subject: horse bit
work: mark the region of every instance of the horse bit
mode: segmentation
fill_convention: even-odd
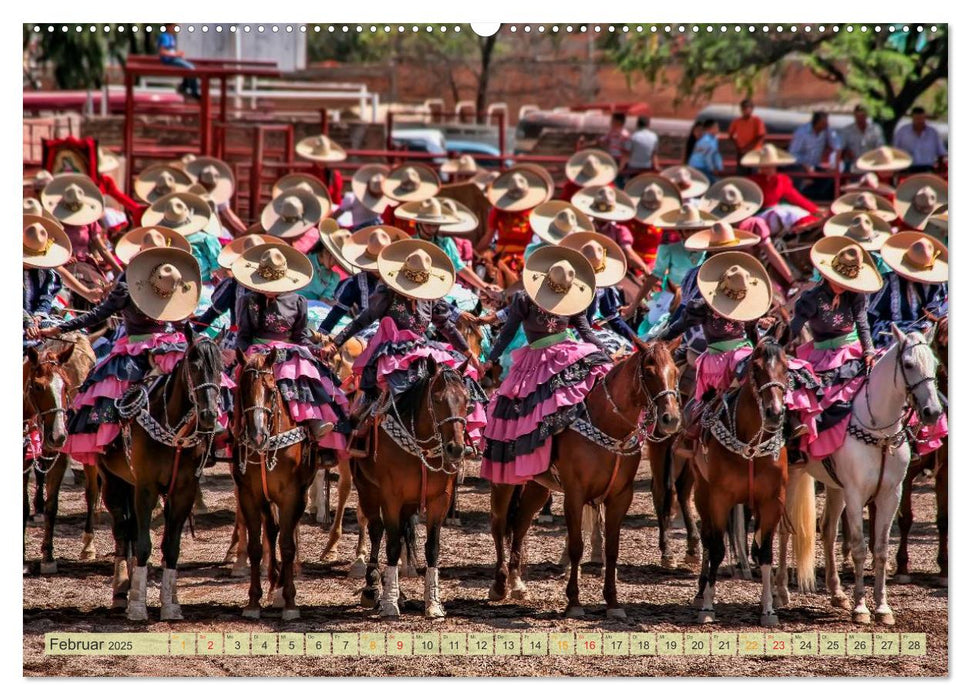
[[[43,447],[46,439],[44,418],[49,415],[67,414],[69,409],[56,405],[52,408],[41,411],[35,409],[39,408],[25,389],[25,393],[28,397],[28,403],[33,413],[31,418],[23,420],[23,444],[26,449],[31,442],[30,433],[34,427],[37,431],[41,446],[41,454],[32,456],[31,462],[24,470],[25,475],[32,469],[42,475],[49,473],[61,455],[60,451],[52,457],[43,456]],[[56,369],[60,365],[54,360],[46,360],[40,364],[50,364],[55,366],[55,371],[60,372]],[[40,461],[49,462],[49,466],[45,468],[40,467]]]

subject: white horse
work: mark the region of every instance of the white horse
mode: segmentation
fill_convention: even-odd
[[[790,476],[787,505],[794,526],[793,549],[800,590],[813,590],[815,581],[815,508],[813,478],[822,481],[826,487],[826,502],[823,520],[826,584],[834,606],[850,610],[850,602],[839,581],[835,542],[843,507],[847,510],[847,532],[855,571],[852,616],[855,623],[870,623],[871,614],[865,602],[864,567],[867,552],[863,528],[863,512],[871,501],[875,506],[873,554],[875,615],[878,623],[892,625],[894,618],[886,596],[886,575],[890,528],[900,502],[903,481],[912,454],[905,430],[910,408],[924,425],[934,424],[944,412],[936,386],[937,359],[929,345],[934,329],[924,334],[913,332],[906,335],[894,325],[892,329],[896,341],[875,363],[868,379],[852,402],[850,425],[844,444],[830,457],[831,471],[820,461],[813,461]],[[780,564],[776,575],[778,604],[788,604],[786,556],[786,536],[784,532],[780,544]]]

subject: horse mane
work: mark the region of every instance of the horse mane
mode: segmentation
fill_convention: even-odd
[[[197,353],[201,362],[203,370],[208,374],[215,376],[222,372],[222,358],[221,351],[216,342],[207,337],[202,336],[190,345],[189,349],[186,354],[193,351]]]
[[[405,392],[394,398],[395,407],[399,416],[403,419],[417,418],[418,412],[423,405],[422,400],[433,379],[440,373],[447,383],[458,382],[464,386],[463,377],[457,370],[443,365],[437,365],[437,372],[430,371],[428,360],[424,358],[417,361],[421,366],[422,370],[419,377]]]

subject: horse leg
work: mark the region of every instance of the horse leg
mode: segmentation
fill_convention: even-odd
[[[886,581],[887,573],[887,562],[889,550],[889,536],[894,514],[897,509],[901,494],[901,485],[897,484],[894,488],[884,488],[874,501],[876,507],[873,520],[874,541],[872,545],[873,553],[875,617],[878,624],[893,625],[895,621],[893,613],[887,601]]]
[[[282,619],[286,621],[298,619],[300,614],[295,602],[294,563],[297,553],[297,544],[296,533],[306,502],[306,494],[300,489],[293,487],[287,491],[287,497],[279,510],[279,542],[281,558],[281,574],[279,584],[282,591],[283,601]]]
[[[896,555],[896,570],[894,578],[896,583],[906,584],[912,581],[909,570],[909,560],[908,545],[910,532],[913,524],[912,494],[913,490],[913,480],[919,472],[915,464],[909,470],[903,481],[901,499],[898,517],[899,539],[898,549]]]
[[[151,554],[151,529],[152,513],[159,496],[154,484],[136,484],[134,491],[134,502],[136,531],[135,548],[135,564],[132,575],[132,582],[127,611],[128,620],[143,621],[148,619],[147,606],[147,587],[148,565]],[[136,460],[137,452],[133,457],[133,464],[144,463]]]
[[[937,559],[940,572],[940,585],[947,586],[948,579],[948,479],[947,442],[936,456],[941,461],[935,476],[935,493],[937,509],[936,523],[938,531],[939,545]]]
[[[458,511],[458,482],[456,482],[454,491],[451,495],[449,508],[445,520],[445,525],[456,526],[461,526],[461,522]]]
[[[417,532],[419,523],[417,511],[402,520],[401,526],[406,555],[405,560],[401,563],[404,565],[401,575],[406,578],[417,578],[419,575],[417,570],[418,566],[417,555]]]
[[[332,556],[334,550],[342,535],[342,527],[343,515],[350,493],[352,482],[348,460],[344,458],[339,462],[339,476],[337,490],[337,503],[334,518],[330,527],[327,543],[320,557],[323,562]],[[359,550],[363,540],[363,528],[359,536]],[[362,558],[361,564],[365,563]]]
[[[652,499],[658,523],[658,544],[661,555],[661,567],[667,569],[674,568],[676,563],[674,557],[668,553],[668,531],[671,526],[671,510],[672,492],[669,487],[672,480],[671,473],[674,467],[671,446],[659,445],[655,448],[652,444],[650,448],[650,462],[652,473],[651,485]]]
[[[865,600],[865,590],[864,569],[866,561],[867,549],[863,528],[863,513],[864,507],[857,494],[844,491],[844,498],[846,502],[847,528],[846,536],[849,540],[851,554],[853,558],[855,581],[853,596],[853,608],[852,618],[855,623],[870,624],[871,616]]]
[[[775,576],[773,599],[773,604],[776,608],[789,606],[790,598],[788,589],[789,581],[788,556],[788,551],[790,535],[786,527],[781,527],[779,533],[779,559]]]
[[[604,507],[601,505],[592,507],[592,517],[591,550],[590,563],[601,565],[596,568],[601,568],[604,563]]]
[[[830,595],[830,604],[841,609],[850,610],[849,600],[842,588],[839,575],[840,571],[836,553],[836,539],[844,510],[844,497],[842,489],[827,487],[822,525],[824,544],[825,573],[827,590]]]
[[[94,560],[97,555],[94,545],[94,532],[95,517],[99,492],[99,475],[96,467],[92,465],[84,465],[84,479],[86,510],[86,515],[82,540],[82,549],[79,556],[79,560]]]
[[[399,597],[400,593],[399,574],[398,566],[402,548],[401,511],[400,504],[384,502],[381,511],[384,518],[386,554],[386,566],[384,574],[383,588],[380,600],[380,617],[385,618],[396,618],[400,616]]]
[[[581,618],[586,614],[579,600],[579,567],[583,552],[582,521],[582,513],[584,506],[581,496],[567,491],[564,495],[564,512],[567,526],[570,560],[570,573],[566,591],[569,602],[564,616],[571,618]]]
[[[356,510],[356,517],[358,525],[358,540],[355,549],[355,558],[350,567],[348,573],[348,577],[353,578],[365,578],[367,567],[368,550],[367,539],[368,521],[360,505]]]
[[[37,524],[43,522],[45,509],[45,497],[44,490],[45,478],[39,469],[34,469],[35,488],[33,502],[33,514],[32,521]]]
[[[446,614],[442,604],[439,583],[439,570],[438,565],[442,524],[453,501],[451,490],[447,489],[438,498],[428,500],[426,516],[426,532],[425,553],[426,563],[424,600],[425,608],[425,617],[435,619],[443,619]],[[457,484],[454,477],[449,477],[453,484],[453,490],[457,489]]]
[[[133,517],[131,510],[131,486],[119,478],[105,471],[102,492],[102,499],[111,519],[113,538],[115,542],[112,587],[112,599],[111,608],[116,609],[123,609],[127,607],[130,588],[131,563],[130,521]]]
[[[367,608],[375,608],[378,604],[380,592],[379,556],[381,541],[384,534],[384,524],[379,511],[376,516],[368,517],[367,522],[367,529],[370,542],[370,551],[365,573],[365,586],[361,595],[361,606]]]
[[[729,517],[733,504],[718,499],[715,494],[710,492],[710,488],[706,483],[702,490],[706,493],[701,500],[706,504],[702,508],[702,537],[706,543],[707,557],[707,567],[703,565],[699,583],[699,593],[702,599],[698,619],[699,623],[707,624],[715,621],[714,603],[716,582],[719,568],[725,555],[725,533]]]
[[[623,607],[619,605],[617,598],[616,579],[617,562],[619,555],[619,541],[622,522],[629,508],[633,498],[633,483],[621,493],[610,498],[602,506],[604,513],[606,567],[605,567],[603,592],[606,603],[606,617],[617,619],[626,619],[626,613]]]
[[[586,549],[586,543],[588,539],[592,541],[592,536],[595,526],[594,522],[596,518],[595,507],[588,505],[584,505],[581,518],[581,539],[584,544],[584,552]],[[569,545],[568,539],[564,541],[564,548],[560,560],[560,565],[566,570],[570,566]],[[584,556],[581,553],[581,562]]]
[[[67,467],[67,457],[60,454],[43,479],[46,490],[46,500],[44,504],[44,532],[41,550],[42,555],[40,567],[41,574],[53,574],[57,572],[57,565],[53,553],[53,547],[54,527],[58,509],[59,493],[65,471]]]
[[[732,569],[733,575],[744,580],[753,580],[753,574],[750,561],[750,551],[748,547],[747,528],[747,515],[745,506],[737,503],[732,510],[729,522],[730,532],[729,536],[733,543],[733,549],[736,559]]]
[[[694,477],[689,466],[682,461],[679,474],[675,483],[677,496],[685,523],[687,540],[686,555],[683,563],[692,568],[700,564],[700,539],[695,510],[692,503],[692,493],[694,486]]]
[[[552,511],[553,497],[551,493],[550,496],[544,504],[537,518],[537,523],[544,524],[553,523],[553,518]]]
[[[194,477],[185,480],[182,486],[173,490],[165,505],[165,526],[162,542],[162,556],[164,565],[160,593],[161,610],[160,615],[162,621],[179,620],[183,619],[177,593],[177,569],[183,528],[185,523],[196,504],[196,496],[201,490]]]
[[[762,583],[761,614],[760,622],[761,626],[776,627],[780,623],[773,606],[772,566],[773,544],[773,535],[782,517],[784,507],[782,503],[784,494],[780,493],[778,498],[767,499],[758,504],[758,528],[753,538],[753,555],[760,569]],[[782,485],[780,490],[786,488]]]
[[[526,563],[525,539],[533,519],[549,496],[549,490],[535,482],[527,482],[523,487],[517,511],[511,540],[509,566],[510,596],[515,600],[526,600],[528,596],[528,590],[522,578]]]
[[[246,542],[250,568],[249,600],[242,613],[244,618],[259,619],[261,613],[260,600],[262,596],[261,575],[261,566],[263,555],[263,540],[262,533],[263,525],[261,512],[262,508],[262,495],[254,495],[253,490],[242,484],[237,490],[239,508],[246,526]]]
[[[490,510],[491,515],[490,522],[496,553],[496,565],[494,581],[488,592],[489,601],[500,601],[505,599],[508,593],[507,584],[509,574],[505,557],[505,542],[508,517],[512,499],[514,495],[515,486],[507,484],[492,484],[490,496],[491,505]]]
[[[843,533],[843,538],[841,542],[842,562],[842,568],[849,571],[853,571],[853,566],[851,552],[851,546],[848,537],[848,516],[845,509],[840,517],[840,527],[838,531]]]
[[[278,555],[279,523],[279,507],[272,503],[264,502],[262,513],[264,524],[264,556],[268,580],[268,592],[272,607],[282,607],[283,603],[282,592],[279,588],[280,570],[280,563]]]

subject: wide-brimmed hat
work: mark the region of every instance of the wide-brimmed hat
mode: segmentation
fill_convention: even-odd
[[[655,225],[660,228],[676,230],[698,230],[711,227],[720,220],[718,217],[691,204],[684,204],[680,208],[667,211],[657,217]]]
[[[851,182],[841,188],[842,192],[847,193],[851,193],[865,191],[870,191],[882,196],[886,197],[894,194],[894,188],[888,184],[882,183],[876,173],[872,172],[866,172],[857,180]]]
[[[922,230],[926,224],[928,217],[932,215],[936,209],[948,202],[948,183],[936,176],[927,174],[910,176],[897,187],[894,205],[897,212],[903,222],[914,229]]]
[[[738,223],[756,214],[762,206],[763,200],[763,194],[761,188],[755,183],[746,177],[727,177],[713,184],[704,195],[700,204],[700,208],[713,214],[729,224]]]
[[[594,231],[594,222],[582,211],[568,202],[557,200],[542,203],[530,212],[529,219],[532,230],[539,238],[548,243],[555,245],[561,243],[566,236],[581,231]]]
[[[322,217],[321,205],[320,201],[309,188],[303,189],[295,187],[283,191],[268,203],[261,214],[260,221],[266,232],[284,239],[297,238],[306,233],[309,229],[318,225]]]
[[[126,275],[130,295],[133,303],[143,314],[158,321],[171,322],[183,321],[194,313],[199,303],[201,292],[201,271],[198,263],[191,253],[172,247],[158,247],[144,250],[135,255],[128,265]]]
[[[115,254],[123,263],[128,264],[141,250],[155,247],[173,247],[191,253],[191,246],[187,239],[175,230],[161,226],[144,226],[127,231],[115,244]]]
[[[45,187],[41,194],[41,202],[44,208],[62,224],[80,226],[90,224],[100,219],[104,211],[104,199],[96,184],[87,175],[77,174],[63,174],[55,176]]]
[[[594,269],[584,255],[578,251],[560,246],[544,246],[534,250],[525,261],[522,279],[524,288],[529,298],[541,308],[549,313],[562,316],[571,316],[586,310],[594,299],[596,280]]]
[[[473,211],[461,202],[451,198],[439,197],[443,212],[448,215],[458,219],[457,223],[442,225],[439,232],[449,234],[463,234],[475,230],[479,224],[479,219]]]
[[[222,247],[217,259],[219,266],[225,269],[230,269],[235,261],[246,251],[256,246],[272,244],[279,246],[286,246],[286,242],[279,238],[265,233],[247,233],[240,237],[236,238]]]
[[[453,263],[440,247],[430,242],[417,239],[403,239],[390,244],[383,248],[378,256],[377,265],[378,272],[382,280],[389,288],[410,298],[422,300],[436,300],[441,298],[451,290],[455,281],[455,271]]]
[[[390,168],[381,164],[369,164],[361,167],[354,173],[351,183],[351,188],[356,200],[365,208],[378,215],[382,214],[389,205],[396,204],[394,200],[383,193],[383,184],[390,172]]]
[[[99,146],[97,150],[98,154],[98,160],[97,169],[99,173],[107,173],[117,169],[120,165],[120,161],[118,155],[108,149]]]
[[[396,241],[410,238],[406,232],[398,228],[385,225],[378,225],[363,228],[355,232],[342,244],[341,251],[344,258],[351,264],[363,270],[377,271],[377,260],[381,250],[388,245]]]
[[[735,251],[725,253],[709,258],[698,271],[697,284],[699,292],[704,300],[718,315],[739,322],[749,322],[760,318],[768,312],[772,303],[772,291],[768,272],[758,259],[747,253]]]
[[[491,183],[486,191],[487,198],[494,207],[500,210],[514,212],[531,209],[549,200],[552,195],[551,181],[537,169],[518,166],[501,174]]]
[[[31,197],[25,197],[23,200],[23,215],[28,216],[38,216],[46,218],[56,222],[49,212],[46,211],[41,203],[38,199]]]
[[[362,269],[348,262],[343,253],[343,245],[352,235],[350,231],[342,228],[337,221],[331,218],[327,218],[321,221],[318,231],[321,242],[342,269],[349,274],[358,274]]]
[[[872,293],[880,290],[883,284],[883,279],[872,257],[858,244],[844,236],[831,236],[821,238],[811,247],[810,254],[811,262],[824,278],[847,290],[862,293]]]
[[[49,171],[45,169],[42,169],[37,171],[29,181],[29,186],[36,190],[38,189],[43,190],[53,179],[53,174]]]
[[[155,227],[160,225],[174,230],[184,236],[199,232],[207,226],[212,215],[212,211],[204,199],[200,196],[188,193],[178,193],[167,195],[154,201],[143,214],[141,222],[143,226]]]
[[[863,191],[842,195],[831,203],[831,211],[836,215],[854,211],[864,211],[875,217],[889,222],[897,219],[897,214],[892,203],[885,198],[873,192],[867,191]]]
[[[701,196],[710,188],[710,181],[705,174],[695,168],[685,165],[676,165],[661,170],[660,175],[671,181],[677,188],[683,200]]]
[[[199,156],[184,166],[185,171],[203,187],[216,204],[221,205],[229,201],[235,189],[235,181],[230,167],[223,161],[209,156]]]
[[[583,189],[572,196],[571,202],[576,208],[592,218],[607,221],[626,221],[632,219],[636,211],[636,206],[633,200],[624,192],[609,186],[591,186]]]
[[[625,277],[627,270],[627,260],[623,250],[617,243],[608,237],[592,231],[572,233],[562,240],[560,245],[567,248],[578,251],[586,258],[593,268],[595,273],[595,283],[597,287],[610,287],[616,285]]]
[[[347,154],[343,147],[325,135],[311,136],[303,139],[296,144],[295,150],[298,156],[311,161],[325,163],[342,161],[347,158]]]
[[[475,185],[482,191],[486,191],[491,184],[498,178],[500,174],[498,171],[486,170],[481,170],[468,181]]]
[[[69,238],[61,226],[57,222],[42,216],[32,215],[23,215],[23,266],[30,268],[38,268],[49,269],[58,267],[65,264],[72,257],[72,245]]]
[[[279,196],[283,191],[294,188],[311,191],[320,202],[322,217],[327,217],[334,208],[329,191],[324,183],[314,176],[303,173],[292,173],[282,177],[274,183],[271,193],[272,198]]]
[[[237,257],[231,267],[232,273],[237,282],[248,289],[259,292],[277,294],[292,292],[307,286],[313,278],[313,265],[307,256],[289,245],[265,244],[250,248]]]
[[[791,153],[772,144],[765,144],[761,148],[750,151],[743,155],[740,162],[742,166],[759,168],[760,167],[783,166],[795,164],[797,160]]]
[[[636,177],[627,183],[623,190],[634,200],[636,207],[634,218],[645,224],[654,224],[657,217],[661,214],[680,207],[682,203],[681,194],[676,185],[666,178],[659,175],[646,173]]]
[[[432,197],[418,202],[408,202],[400,205],[394,211],[395,216],[406,221],[411,221],[417,224],[421,223],[435,225],[447,225],[456,224],[461,221],[457,215],[450,214],[443,209],[442,202],[438,197]]]
[[[948,213],[948,205],[944,204],[936,209],[932,215],[927,219],[923,232],[946,244],[948,237],[949,222]]]
[[[918,283],[933,284],[941,284],[948,281],[948,250],[943,244],[934,238],[921,232],[907,231],[889,237],[880,250],[884,262],[899,275],[905,279]]]
[[[571,156],[565,167],[565,175],[572,182],[582,187],[606,185],[612,183],[616,177],[619,170],[618,164],[610,154],[600,149],[584,149]]]
[[[824,236],[845,236],[857,243],[867,251],[878,251],[891,234],[890,224],[885,220],[873,215],[872,212],[856,211],[850,211],[833,216],[824,225],[823,230]]]
[[[194,181],[186,170],[165,164],[158,164],[147,168],[136,175],[133,185],[133,192],[138,199],[149,204],[167,195],[187,191]]]
[[[467,176],[472,176],[481,171],[473,156],[469,154],[461,154],[458,158],[446,160],[440,167],[440,172],[444,174],[455,174]]]
[[[398,202],[407,202],[422,201],[438,194],[441,186],[438,176],[434,170],[428,166],[421,163],[407,162],[388,172],[381,186],[384,195]]]
[[[867,172],[890,172],[902,170],[911,166],[913,159],[911,155],[901,149],[888,146],[882,146],[862,154],[856,159],[855,166],[857,170]]]
[[[761,239],[757,234],[732,227],[727,221],[717,221],[709,228],[693,234],[684,241],[685,249],[693,251],[709,251],[714,252],[747,248],[758,244]]]

